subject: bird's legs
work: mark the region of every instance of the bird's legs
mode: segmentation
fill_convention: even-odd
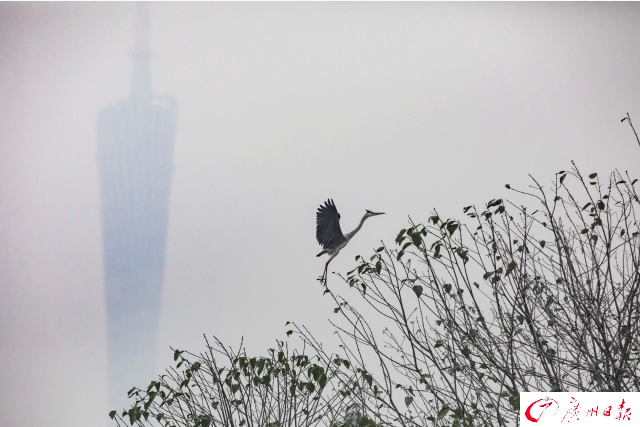
[[[336,251],[329,259],[326,263],[323,275],[320,281],[322,284],[326,285],[327,281],[327,272],[329,263],[333,260],[332,259],[336,257],[339,251]]]

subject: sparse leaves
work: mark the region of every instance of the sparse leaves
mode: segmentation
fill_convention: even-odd
[[[432,214],[424,225],[411,223],[397,234],[393,248],[382,244],[369,259],[356,256],[357,265],[345,277],[346,286],[327,293],[335,301],[332,323],[337,326],[342,354],[328,354],[309,332],[292,325],[286,336],[298,335],[314,356],[288,352],[281,344],[266,357],[249,358],[243,353],[234,353],[224,368],[212,363],[211,357],[174,351],[175,367],[145,390],[131,389],[136,405],[121,415],[112,410],[111,418],[143,425],[149,416],[166,427],[230,425],[257,425],[277,427],[294,424],[275,413],[284,407],[300,426],[456,426],[511,426],[517,424],[521,390],[636,391],[640,382],[640,321],[640,297],[639,224],[640,201],[632,186],[636,181],[615,172],[605,185],[595,173],[583,177],[576,168],[559,172],[549,189],[533,181],[531,193],[510,192],[525,201],[491,199],[481,214],[471,205],[464,207],[465,222]],[[263,412],[245,409],[269,407],[260,420],[249,418]],[[230,418],[223,419],[222,411],[231,411]],[[216,355],[230,351],[221,347]]]
[[[575,169],[558,173],[556,184],[546,189],[533,180],[533,193],[516,192],[516,197],[530,197],[535,206],[498,199],[490,200],[476,217],[472,204],[463,208],[467,223],[432,214],[425,225],[412,223],[398,235],[399,254],[384,258],[386,277],[365,277],[370,292],[361,296],[381,316],[376,319],[364,316],[352,307],[339,313],[349,320],[342,336],[355,354],[366,353],[381,364],[382,377],[373,379],[375,387],[365,381],[366,396],[379,404],[381,413],[392,425],[505,426],[517,424],[521,390],[634,390],[640,382],[640,323],[634,322],[634,334],[629,334],[615,319],[640,317],[640,262],[634,254],[640,245],[637,213],[640,203],[627,179],[613,175],[606,195],[596,173],[584,177]],[[610,338],[608,343],[601,342],[600,329],[610,337],[626,337],[636,350],[624,352]],[[405,391],[405,405],[391,405],[388,397],[396,387]],[[598,360],[597,367],[588,367],[583,360]],[[401,290],[408,284],[416,297]],[[373,325],[385,325],[379,336]],[[614,374],[615,369],[622,369],[625,374]],[[585,340],[596,344],[584,347]]]
[[[351,400],[337,392],[338,377],[342,381],[353,382],[356,378],[350,369],[351,364],[346,358],[335,355],[330,359],[317,354],[312,356],[295,351],[290,352],[283,342],[278,341],[278,347],[269,350],[269,357],[248,357],[242,347],[235,352],[216,341],[215,347],[208,344],[208,352],[198,356],[182,351],[174,350],[174,361],[182,362],[182,370],[172,369],[148,385],[146,393],[133,387],[128,394],[136,399],[131,408],[122,412],[112,411],[108,415],[120,425],[159,425],[163,427],[183,426],[208,427],[223,425],[261,425],[282,426],[284,421],[302,425],[328,417],[332,410],[344,411]],[[295,331],[299,334],[300,330],[296,327],[288,331],[289,336]],[[251,407],[261,407],[261,411],[246,411]],[[374,382],[372,376],[367,373],[370,383]],[[225,359],[226,367],[219,366]]]

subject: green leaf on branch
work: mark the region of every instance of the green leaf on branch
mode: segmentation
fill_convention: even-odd
[[[411,244],[411,242],[406,242],[398,253],[397,258],[397,260],[400,260],[403,255],[404,255],[405,251]]]
[[[263,376],[261,381],[263,385],[268,386],[266,387],[270,386],[271,377],[268,373],[267,375]]]
[[[453,221],[449,221],[446,227],[446,228],[450,235],[453,235],[457,229],[458,228],[458,224]]]
[[[461,351],[464,356],[468,358],[470,358],[469,357],[471,353],[470,349],[466,346],[461,350]]]
[[[363,370],[362,369],[361,374],[363,378],[369,386],[370,387],[372,387],[373,381],[373,377],[367,372]]]
[[[406,396],[404,399],[404,401],[407,407],[413,402],[413,397],[411,396]]]
[[[509,398],[509,402],[513,409],[517,411],[520,409],[520,396],[518,395],[514,395],[516,396],[510,396]]]
[[[468,250],[464,250],[461,248],[457,248],[456,251],[457,255],[462,259],[464,264],[465,264],[469,261]]]
[[[435,250],[433,256],[436,259],[441,258],[440,251],[442,244],[440,241],[436,241],[431,245],[431,249],[433,250],[435,246]]]
[[[365,415],[363,415],[360,419],[358,423],[358,426],[361,427],[377,427],[376,422],[371,419]]]
[[[448,406],[447,407],[446,405],[442,407],[438,413],[437,419],[440,420],[444,418],[449,411],[450,410]]]
[[[412,243],[418,248],[419,248],[422,242],[422,239],[419,233],[412,233],[411,235]]]
[[[511,261],[507,266],[506,272],[505,273],[505,277],[510,275],[509,274],[517,267],[517,263],[515,261]]]
[[[423,287],[419,285],[416,285],[412,288],[417,297],[419,298],[423,292]]]

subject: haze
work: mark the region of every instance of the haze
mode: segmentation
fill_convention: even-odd
[[[355,227],[366,208],[388,214],[372,219],[332,263],[330,271],[344,272],[353,267],[355,254],[366,254],[382,240],[390,243],[410,217],[423,222],[435,207],[445,216],[462,216],[462,207],[509,195],[503,184],[525,186],[530,173],[546,183],[574,160],[583,171],[605,174],[616,168],[637,175],[640,150],[628,125],[619,121],[628,113],[640,124],[639,4],[631,3],[166,3],[151,4],[152,89],[177,99],[178,112],[157,371],[161,372],[172,361],[169,346],[197,351],[203,348],[203,333],[237,346],[243,336],[249,349],[259,354],[285,336],[285,321],[307,325],[322,338],[332,336],[327,320],[333,308],[316,280],[324,268],[315,239],[315,209],[331,196],[341,213],[344,232]],[[134,3],[0,3],[0,426],[107,426],[106,326],[96,131],[97,112],[129,95]]]

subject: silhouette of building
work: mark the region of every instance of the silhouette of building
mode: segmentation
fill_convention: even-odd
[[[109,400],[112,409],[120,410],[127,401],[126,392],[133,386],[144,387],[157,375],[155,359],[161,299],[174,141],[176,126],[176,108],[174,100],[154,96],[150,87],[149,17],[147,3],[138,3],[136,11],[135,38],[133,57],[133,75],[130,98],[100,111],[97,126],[99,167],[101,187],[104,264],[108,322]]]

